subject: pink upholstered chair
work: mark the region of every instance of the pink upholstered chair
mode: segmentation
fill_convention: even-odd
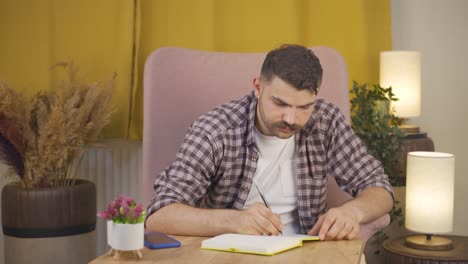
[[[233,53],[211,52],[171,47],[157,49],[147,59],[144,71],[144,124],[143,147],[143,195],[145,204],[148,205],[153,194],[153,183],[156,176],[167,166],[175,160],[175,155],[183,140],[188,127],[197,117],[219,105],[231,100],[240,98],[252,90],[252,79],[260,74],[261,65],[267,53]],[[350,116],[347,67],[341,55],[335,50],[325,47],[311,48],[320,59],[324,74],[321,88],[318,96],[332,102],[339,107],[349,122]],[[329,208],[338,206],[349,200],[351,196],[341,190],[336,183],[333,177],[329,176],[329,186],[327,204]],[[360,238],[367,240],[373,233],[389,224],[389,216],[385,215],[379,219],[361,226]]]

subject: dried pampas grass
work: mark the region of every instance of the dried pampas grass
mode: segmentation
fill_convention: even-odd
[[[26,188],[38,188],[42,187],[72,185],[75,180],[75,169],[80,160],[85,146],[96,139],[104,126],[109,123],[112,112],[111,101],[114,91],[116,74],[105,84],[99,82],[91,84],[82,83],[78,75],[78,68],[72,63],[60,63],[54,66],[64,68],[68,74],[68,79],[62,82],[57,90],[53,92],[39,92],[30,98],[26,98],[21,94],[12,89],[5,83],[0,83],[0,158],[17,173]]]

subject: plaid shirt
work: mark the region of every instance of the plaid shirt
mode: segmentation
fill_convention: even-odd
[[[217,108],[202,116],[192,124],[179,151],[175,162],[157,176],[154,184],[155,194],[148,209],[148,216],[157,210],[172,203],[180,203],[203,208],[227,208],[242,209],[250,190],[257,165],[258,151],[254,138],[254,125],[257,101],[253,92],[239,100],[232,101]],[[302,233],[306,233],[326,210],[327,174],[333,175],[341,188],[353,196],[370,186],[382,187],[392,193],[392,189],[384,172],[380,162],[368,154],[365,147],[346,122],[344,117],[334,105],[318,99],[314,105],[314,110],[308,122],[295,138],[297,161],[298,214]]]

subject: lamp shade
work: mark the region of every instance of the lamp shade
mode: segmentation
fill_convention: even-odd
[[[405,227],[412,231],[429,234],[438,234],[451,232],[453,228],[454,188],[454,176],[455,158],[452,154],[437,152],[428,152],[416,151],[407,154],[407,167]]]
[[[421,109],[421,72],[420,53],[416,51],[385,51],[380,53],[380,86],[385,88],[391,86],[394,94],[399,100],[395,102],[392,102],[392,106],[395,110],[396,115],[402,118],[415,117],[420,115]]]

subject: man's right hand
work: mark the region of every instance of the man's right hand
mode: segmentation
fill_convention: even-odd
[[[279,214],[272,212],[270,208],[267,208],[264,204],[257,202],[248,208],[243,210],[239,211],[239,215],[238,228],[237,233],[245,234],[266,235],[279,235],[283,228],[280,218]]]

